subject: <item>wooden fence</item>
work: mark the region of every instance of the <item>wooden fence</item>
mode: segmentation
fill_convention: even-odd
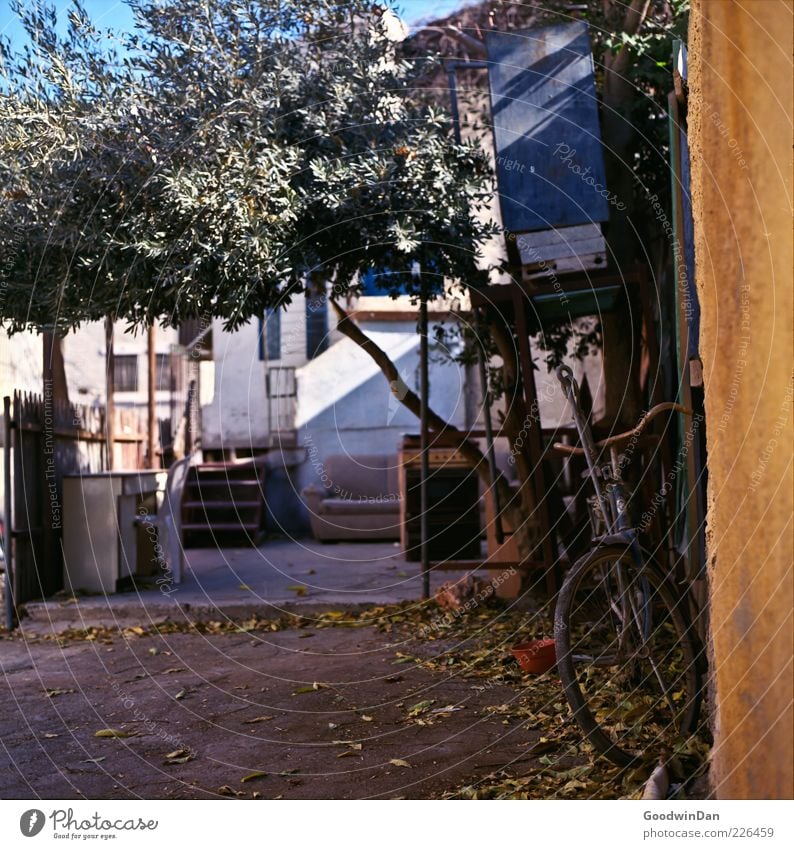
[[[13,579],[13,600],[17,605],[33,599],[49,596],[64,587],[62,548],[62,480],[64,475],[96,473],[107,470],[107,440],[105,408],[58,402],[47,392],[43,395],[17,392],[4,398],[4,520],[5,532],[4,549]],[[136,410],[117,410],[114,416],[114,468],[141,468],[145,439]],[[7,619],[11,609],[7,601],[6,609]]]

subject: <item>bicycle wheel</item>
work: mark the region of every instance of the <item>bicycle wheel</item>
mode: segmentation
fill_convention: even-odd
[[[628,546],[598,546],[576,562],[562,585],[555,612],[555,642],[558,672],[575,719],[596,750],[620,766],[629,766],[651,754],[671,749],[679,738],[693,733],[697,724],[701,699],[701,648],[676,596],[657,569],[647,564],[639,569]]]

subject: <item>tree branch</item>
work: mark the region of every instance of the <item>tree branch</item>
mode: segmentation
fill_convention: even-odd
[[[605,77],[604,82],[604,101],[608,106],[615,107],[632,94],[632,88],[626,76],[631,57],[628,44],[624,44],[615,55],[607,54],[604,58]],[[636,35],[641,28],[647,16],[650,6],[650,0],[633,0],[626,10],[620,30],[629,36]]]

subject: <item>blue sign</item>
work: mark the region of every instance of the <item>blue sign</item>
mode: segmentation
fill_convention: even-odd
[[[490,32],[486,36],[497,173],[503,224],[508,231],[515,233],[605,221],[609,216],[610,195],[606,187],[591,50],[586,22],[575,22],[546,27],[504,32]]]

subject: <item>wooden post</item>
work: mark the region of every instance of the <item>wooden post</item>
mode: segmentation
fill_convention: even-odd
[[[12,431],[11,422],[12,414],[10,397],[6,396],[3,403],[4,410],[4,536],[2,543],[4,550],[5,583],[4,594],[4,621],[6,629],[10,631],[14,627],[15,621],[13,546],[12,523],[13,519],[12,504],[13,497],[11,479],[12,447]]]
[[[107,315],[105,321],[106,367],[106,423],[106,467],[110,472],[114,467],[115,419],[114,397],[115,387],[114,354],[114,321],[111,315]]]
[[[153,322],[147,329],[148,343],[147,355],[148,360],[147,403],[148,421],[147,425],[148,449],[148,467],[153,469],[158,468],[156,450],[157,439],[155,430],[157,425],[155,400],[156,384],[156,361],[155,346],[156,330]]]

